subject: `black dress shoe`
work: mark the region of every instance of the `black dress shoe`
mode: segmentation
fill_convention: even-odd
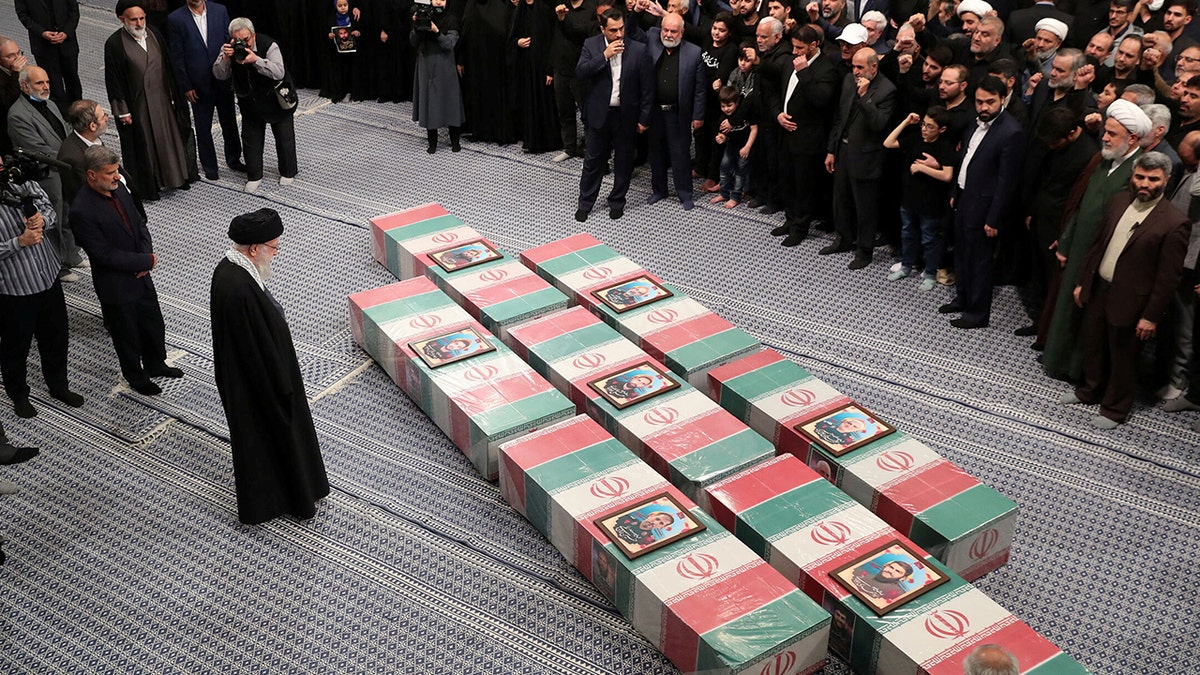
[[[967,329],[984,328],[988,326],[988,322],[978,321],[974,321],[963,318],[950,320],[950,325],[956,328],[963,329]]]
[[[141,381],[133,381],[129,382],[131,388],[137,392],[147,396],[151,396],[159,394],[162,392],[161,388],[156,384],[149,380],[145,380]]]
[[[774,204],[768,203],[760,209],[760,213],[766,215],[773,215],[781,212],[783,210],[778,206]]]
[[[857,270],[862,269],[870,265],[873,259],[872,256],[858,253],[848,265],[848,269],[853,270]]]
[[[836,238],[833,242],[819,250],[818,255],[826,255],[847,252],[851,250],[850,246],[844,244],[840,238]]]
[[[791,226],[787,223],[780,225],[771,230],[770,234],[773,236],[783,236],[789,234],[791,230]]]
[[[32,418],[37,415],[37,410],[30,402],[28,398],[13,399],[13,406],[15,414],[19,417],[26,419]]]
[[[214,181],[219,179],[219,173],[216,171],[205,171],[205,175],[206,179]]]
[[[805,240],[807,236],[807,232],[803,231],[794,231],[789,234],[781,243],[782,246],[787,247],[793,247]]]
[[[184,377],[184,371],[178,368],[163,365],[163,367],[152,370],[147,370],[146,373],[149,377],[156,377],[179,378]]]
[[[609,209],[609,215],[610,219],[616,220],[621,218],[624,214],[623,208],[618,208],[614,207]]]
[[[954,303],[947,303],[938,307],[938,313],[942,314],[957,313],[962,312],[962,308]]]
[[[38,448],[30,447],[13,447],[14,453],[9,459],[0,462],[0,465],[12,465],[21,463],[33,458],[39,454]]]
[[[756,198],[752,197],[747,201],[745,203],[747,207],[753,209],[757,209],[764,206],[764,202],[761,201]]]
[[[190,181],[185,181],[185,183],[179,186],[178,189],[181,190],[190,190],[191,186],[191,181],[189,180]]]
[[[227,161],[227,167],[236,172],[245,173],[247,172],[247,167],[242,161],[238,160]]]
[[[84,397],[76,393],[69,390],[65,390],[61,391],[51,391],[50,396],[62,402],[71,407],[81,407],[85,401]]]
[[[588,217],[590,212],[585,210],[580,209],[576,211],[574,216],[576,221],[581,222],[581,223],[586,221]]]
[[[812,219],[812,227],[819,231],[828,232],[832,232],[834,228],[832,221],[828,221],[821,219]]]
[[[1037,335],[1037,326],[1033,324],[1029,325],[1023,326],[1014,330],[1013,333],[1016,336],[1028,337]]]

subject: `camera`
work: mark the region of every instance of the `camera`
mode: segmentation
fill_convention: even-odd
[[[430,3],[417,0],[414,4],[414,28],[418,31],[430,32],[432,28],[432,24],[438,13]]]
[[[250,52],[248,42],[240,38],[233,38],[230,43],[233,50],[233,60],[239,63],[243,62]]]
[[[19,150],[4,158],[3,166],[0,170],[0,189],[25,183],[34,180],[38,180],[47,176],[49,168],[46,164],[30,156],[23,151]]]

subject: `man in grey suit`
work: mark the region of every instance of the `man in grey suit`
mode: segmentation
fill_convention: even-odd
[[[69,129],[57,107],[50,104],[50,79],[45,70],[36,66],[27,66],[20,71],[19,80],[23,94],[8,111],[8,133],[14,149],[21,149],[51,158],[55,158]],[[79,277],[69,269],[86,265],[70,231],[63,197],[61,176],[53,169],[47,177],[38,181],[48,196],[58,218],[59,227],[50,231],[50,241],[63,265],[58,278],[68,282],[78,281]]]
[[[883,141],[888,131],[888,123],[895,106],[896,88],[887,78],[878,76],[879,57],[873,50],[861,49],[852,58],[852,72],[846,76],[842,85],[838,115],[828,141],[825,169],[834,176],[834,212],[836,231],[834,242],[820,250],[821,255],[857,250],[849,266],[852,271],[863,268],[871,263],[878,217],[880,183],[883,171],[884,153]]]

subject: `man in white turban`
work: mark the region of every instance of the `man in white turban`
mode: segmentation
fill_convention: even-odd
[[[1078,193],[1081,186],[1086,187],[1078,204],[1069,204],[1066,225],[1056,244],[1056,254],[1062,267],[1062,279],[1068,280],[1051,290],[1042,316],[1052,316],[1044,340],[1043,366],[1052,377],[1077,382],[1082,378],[1082,352],[1079,342],[1082,312],[1074,302],[1073,293],[1087,254],[1099,236],[1105,213],[1114,195],[1128,187],[1132,173],[1133,160],[1141,153],[1140,140],[1152,131],[1152,121],[1137,105],[1119,98],[1108,106],[1103,131],[1101,150],[1078,180],[1072,193]]]

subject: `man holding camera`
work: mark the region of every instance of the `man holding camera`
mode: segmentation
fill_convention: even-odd
[[[19,167],[5,167],[0,162],[0,318],[0,371],[5,389],[19,418],[31,418],[38,413],[29,400],[30,389],[27,383],[27,359],[33,338],[37,339],[43,374],[50,395],[73,407],[82,406],[84,398],[69,390],[67,373],[68,323],[62,286],[58,278],[60,266],[58,254],[45,238],[46,231],[57,228],[56,215],[45,192],[32,179],[14,184],[14,168],[21,174],[37,170],[36,162],[18,160]]]
[[[281,186],[291,185],[298,170],[293,116],[296,105],[291,81],[288,77],[279,46],[266,34],[256,34],[251,20],[237,17],[229,25],[230,40],[223,48],[212,68],[213,74],[218,80],[231,80],[242,116],[242,144],[248,179],[244,191],[255,192],[261,184],[263,175],[263,153],[266,125],[270,123],[275,140]]]

